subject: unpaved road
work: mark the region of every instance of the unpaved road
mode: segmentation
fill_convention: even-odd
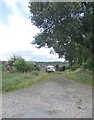
[[[62,75],[57,75],[47,80],[42,81],[36,84],[31,87],[20,90],[2,95],[3,102],[2,107],[2,113],[3,118],[92,118],[92,90],[90,87],[86,86],[83,85],[77,82],[73,81],[61,76]]]

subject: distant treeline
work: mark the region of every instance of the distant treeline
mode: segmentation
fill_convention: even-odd
[[[65,65],[66,66],[67,65],[68,67],[69,63],[67,62],[56,62],[58,61],[54,62],[55,61],[51,62],[34,62],[37,64],[41,66],[44,65],[44,66],[49,65],[55,65],[53,66],[60,65]]]

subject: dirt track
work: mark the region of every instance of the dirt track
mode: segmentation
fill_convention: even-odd
[[[13,92],[5,94],[3,94],[3,105],[2,103],[3,109],[3,118],[92,118],[92,89],[79,83],[72,80],[70,80],[61,76],[62,75],[57,75],[47,80],[42,81],[36,84],[31,87],[20,90]]]

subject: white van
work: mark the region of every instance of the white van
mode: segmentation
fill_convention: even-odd
[[[53,65],[49,65],[46,67],[46,71],[49,72],[55,72],[55,67]]]

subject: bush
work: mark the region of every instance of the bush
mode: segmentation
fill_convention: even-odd
[[[90,58],[85,62],[87,63],[83,63],[84,70],[85,69],[93,70],[92,69],[94,68],[93,64],[93,60]]]
[[[13,66],[9,66],[9,65],[6,67],[8,72],[11,73],[15,73],[16,72],[16,68]]]
[[[33,63],[27,62],[26,65],[25,72],[29,72],[39,70],[37,66],[38,65],[36,65]]]
[[[16,69],[18,72],[25,72],[26,70],[26,61],[22,58],[20,58],[16,60],[13,64],[13,65]]]
[[[21,58],[23,57],[13,55],[13,58],[12,56],[8,62],[8,70],[11,70],[13,67],[13,71],[15,67],[16,69],[16,71],[19,72],[25,72],[38,71],[40,70],[39,66],[35,64],[30,62],[26,62],[25,59]]]
[[[34,64],[35,70],[39,71],[40,69],[40,67],[38,65]]]
[[[65,71],[65,66],[59,66],[58,70],[61,71]]]
[[[81,66],[78,64],[74,65],[71,67],[71,70],[75,70]]]
[[[8,65],[11,66],[13,66],[14,62],[22,57],[14,55],[8,60]]]

